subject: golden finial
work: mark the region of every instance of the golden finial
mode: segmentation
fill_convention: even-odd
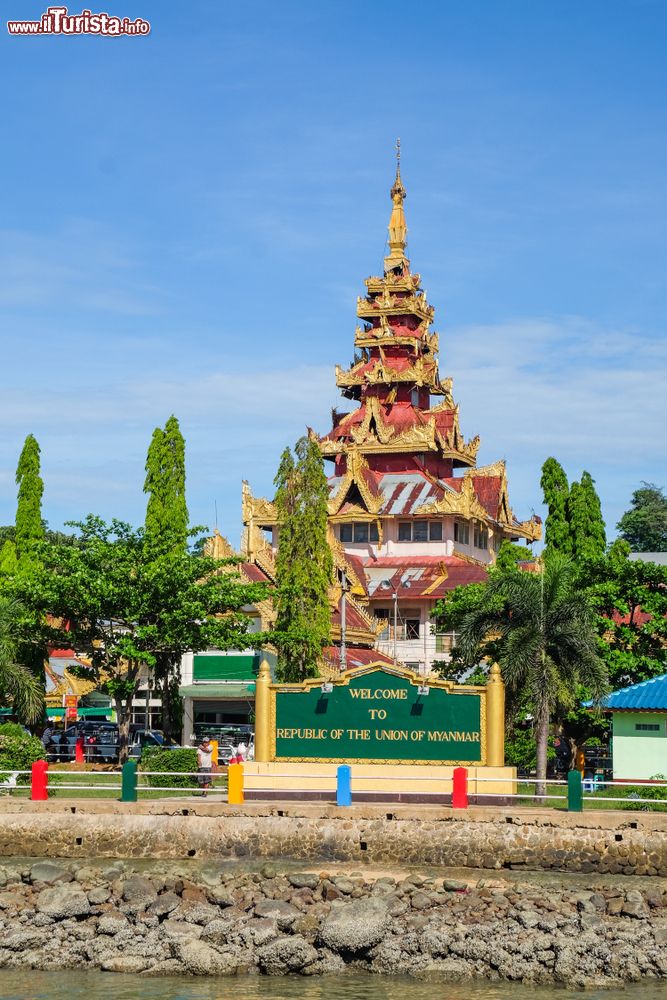
[[[407,240],[407,227],[403,207],[403,203],[406,196],[406,191],[403,185],[400,170],[400,162],[401,152],[400,137],[396,143],[396,177],[390,193],[393,202],[393,206],[389,226],[389,242],[390,252],[388,260],[404,259]]]

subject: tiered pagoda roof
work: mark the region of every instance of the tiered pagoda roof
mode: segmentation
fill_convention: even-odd
[[[362,323],[355,331],[355,346],[359,353],[347,371],[336,367],[336,381],[345,397],[358,401],[358,407],[350,413],[333,412],[332,429],[321,438],[310,432],[319,444],[324,457],[334,462],[334,473],[330,480],[330,514],[335,521],[368,514],[375,517],[450,514],[476,519],[499,528],[504,535],[535,540],[542,534],[539,517],[523,523],[514,517],[509,504],[504,463],[475,469],[479,437],[466,441],[459,427],[459,410],[452,397],[452,379],[440,379],[438,367],[438,335],[430,330],[435,310],[428,304],[419,274],[411,272],[407,251],[407,228],[404,211],[405,189],[400,175],[400,146],[396,177],[391,189],[392,211],[389,226],[389,254],[384,260],[384,276],[366,279],[367,295],[358,300],[357,314]],[[465,469],[463,476],[454,474],[455,469]],[[432,396],[441,398],[432,406]]]

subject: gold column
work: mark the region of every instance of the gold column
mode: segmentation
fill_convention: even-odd
[[[486,761],[487,766],[504,766],[505,709],[505,686],[503,682],[499,665],[495,662],[491,667],[486,688],[486,744],[487,748]]]
[[[256,684],[255,705],[255,762],[269,762],[271,750],[270,743],[270,701],[271,695],[270,691],[271,677],[268,659],[263,655]]]

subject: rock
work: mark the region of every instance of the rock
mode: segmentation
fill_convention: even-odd
[[[37,911],[59,920],[71,917],[79,917],[88,915],[90,911],[90,904],[87,897],[83,891],[64,886],[57,886],[45,889],[37,897]]]
[[[248,921],[241,931],[241,937],[247,947],[261,947],[276,939],[279,935],[278,924],[276,920],[268,918],[255,918]],[[203,937],[208,937],[207,930],[209,929],[205,927]]]
[[[410,900],[410,904],[413,909],[420,910],[426,909],[432,905],[432,898],[424,892],[418,891],[411,895]]]
[[[239,964],[232,955],[225,955],[218,952],[208,944],[197,940],[187,940],[176,943],[176,954],[189,974],[196,975],[227,975],[235,973],[239,967]]]
[[[258,950],[258,957],[261,970],[268,975],[280,975],[301,971],[318,960],[318,954],[316,949],[301,937],[297,935],[282,937]]]
[[[202,934],[202,927],[198,925],[169,919],[166,919],[160,926],[160,936],[170,941],[178,941],[186,938],[191,939],[199,938]]]
[[[254,912],[256,917],[263,918],[272,918],[276,920],[280,929],[285,930],[289,928],[294,922],[298,918],[302,915],[298,909],[290,904],[279,900],[267,899],[259,902],[255,905]]]
[[[333,907],[321,926],[319,937],[322,943],[333,951],[355,953],[366,950],[379,942],[383,936],[389,924],[388,906],[386,900],[380,897],[372,897],[364,899],[346,902]]]
[[[207,891],[208,901],[212,904],[221,907],[233,907],[235,904],[235,900],[233,896],[228,890],[221,886],[212,888]]]
[[[104,887],[99,887],[88,890],[87,897],[91,905],[99,905],[105,903],[110,897],[110,891]]]
[[[30,869],[30,879],[32,883],[40,882],[47,884],[52,884],[58,882],[69,882],[74,879],[70,870],[64,866],[51,861],[43,861],[32,865]]]
[[[24,908],[26,904],[26,899],[21,893],[6,891],[4,892],[0,892],[0,910],[4,910],[16,908]]]
[[[348,895],[354,891],[355,887],[354,883],[348,877],[334,877],[333,882],[336,889],[341,893],[345,895]]]
[[[128,926],[128,921],[124,914],[114,910],[104,913],[98,920],[97,930],[99,934],[115,935]]]
[[[122,884],[122,898],[130,907],[133,912],[137,912],[147,907],[157,899],[157,892],[155,887],[152,882],[147,879],[137,876],[124,880]]]
[[[106,971],[129,974],[134,974],[142,972],[148,967],[150,963],[149,959],[137,956],[114,956],[104,960],[101,963],[101,968]]]
[[[443,889],[448,892],[464,892],[468,890],[468,883],[462,880],[450,879],[443,879]],[[494,880],[485,880],[487,885]]]
[[[319,876],[313,873],[293,873],[287,875],[287,880],[291,886],[298,889],[305,888],[313,890],[317,888],[319,884]]]
[[[641,919],[645,919],[648,915],[648,909],[641,893],[637,890],[629,890],[625,896],[625,901],[622,907],[621,913],[626,916]]]
[[[169,914],[179,906],[181,901],[179,896],[176,893],[168,891],[160,895],[148,906],[147,911],[150,915],[163,916]]]

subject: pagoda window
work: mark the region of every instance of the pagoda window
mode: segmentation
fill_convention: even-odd
[[[412,406],[418,407],[420,403],[420,393],[418,388],[413,388],[411,391],[411,395],[410,397]]]
[[[456,520],[454,523],[454,541],[465,545],[469,544],[469,524],[464,521]]]
[[[428,540],[428,521],[413,521],[413,541],[418,542],[423,542]]]
[[[341,542],[371,543],[379,541],[379,532],[377,522],[352,522],[350,523],[342,523],[339,528],[339,538]]]
[[[400,521],[398,527],[398,542],[417,542],[438,541],[442,541],[442,522],[438,521],[417,520],[413,521]]]
[[[475,547],[481,549],[488,549],[488,530],[486,526],[479,522],[475,522],[474,528],[473,541]]]

